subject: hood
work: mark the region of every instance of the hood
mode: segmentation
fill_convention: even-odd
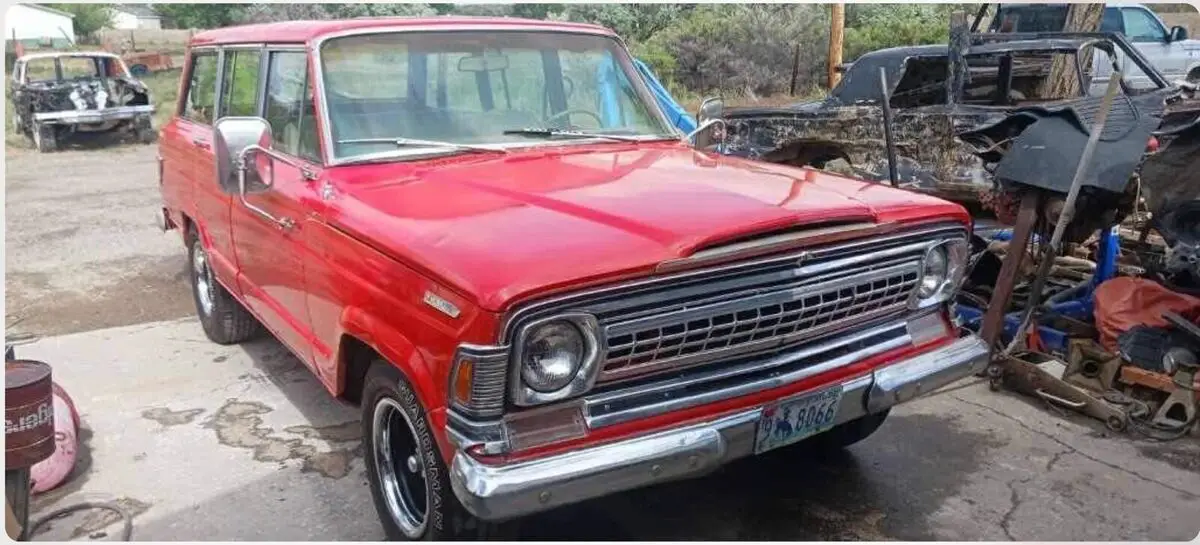
[[[673,143],[632,145],[618,144],[530,150],[503,156],[461,156],[436,162],[345,166],[327,171],[336,193],[325,214],[330,224],[410,264],[469,296],[486,310],[500,311],[525,298],[617,278],[649,274],[658,263],[685,257],[698,250],[726,241],[798,225],[846,221],[899,222],[936,218],[970,219],[960,206],[928,196],[804,169],[780,166],[703,153]]]

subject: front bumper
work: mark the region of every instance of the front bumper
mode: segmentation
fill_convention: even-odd
[[[69,110],[53,112],[42,112],[34,114],[34,118],[37,122],[49,124],[81,124],[100,123],[110,121],[132,119],[141,116],[154,114],[154,105],[141,105],[139,106],[128,106],[116,107],[94,110]]]
[[[763,410],[761,406],[711,421],[517,464],[501,466],[486,465],[459,450],[451,461],[450,478],[454,492],[469,512],[484,520],[502,520],[520,517],[564,505],[649,485],[702,475],[730,462],[753,454],[757,425]],[[983,370],[988,361],[988,347],[979,337],[970,334],[942,347],[887,366],[843,383],[844,393],[834,423],[841,424],[913,399]]]

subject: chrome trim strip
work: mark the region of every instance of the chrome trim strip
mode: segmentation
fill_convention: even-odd
[[[703,422],[610,443],[580,448],[565,453],[508,465],[488,465],[461,451],[454,454],[449,469],[452,491],[471,514],[486,520],[507,520],[598,497],[660,483],[704,475],[735,460],[753,455],[758,423],[762,417],[763,405]],[[890,403],[910,400],[909,394],[934,390],[971,375],[973,371],[987,364],[987,346],[973,334],[949,345],[842,382],[843,396],[834,419],[836,426],[891,407]],[[922,382],[921,388],[912,388],[913,380]],[[794,395],[807,395],[811,390]]]
[[[595,429],[730,399],[780,387],[899,348],[912,345],[904,322],[867,331],[851,337],[839,338],[832,342],[733,368],[719,370],[677,382],[671,382],[640,388],[636,387],[595,398],[585,398],[585,419],[590,429]],[[801,360],[872,337],[888,333],[894,330],[903,330],[901,335],[887,341],[813,365],[789,372],[738,384],[731,387],[690,396],[603,414],[593,414],[595,409],[627,397],[642,397],[650,392],[666,392],[744,374],[760,372]]]
[[[155,111],[155,105],[139,105],[137,106],[123,106],[91,110],[77,110],[35,113],[33,118],[37,121],[89,123],[129,119],[140,115],[151,114]]]

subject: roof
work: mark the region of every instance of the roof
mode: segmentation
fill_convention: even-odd
[[[119,56],[109,52],[103,51],[56,51],[54,52],[46,52],[32,53],[21,56],[17,61],[26,61],[44,58],[65,57],[77,56],[92,57],[98,57],[119,58]]]
[[[587,33],[614,36],[613,32],[601,26],[588,24],[503,17],[484,17],[443,16],[439,17],[389,17],[363,18],[317,21],[289,21],[228,27],[203,31],[193,37],[191,45],[199,45],[229,43],[290,43],[307,42],[325,36],[345,32],[394,29],[403,30],[407,27],[434,27],[451,30],[457,27],[496,29],[530,29]]]
[[[144,4],[113,4],[110,8],[141,18],[161,18],[161,16],[154,10],[152,6]]]
[[[27,4],[17,4],[25,7],[35,9],[46,12],[74,19],[74,14],[56,9],[48,7],[43,5],[25,3]]]

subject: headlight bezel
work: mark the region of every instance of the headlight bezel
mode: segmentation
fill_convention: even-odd
[[[965,277],[969,252],[969,245],[966,239],[957,237],[936,241],[928,246],[921,260],[917,285],[913,290],[909,305],[910,309],[917,310],[929,308],[949,301],[957,291]],[[920,293],[921,285],[924,278],[926,264],[933,253],[939,251],[944,252],[946,264],[945,276],[930,296],[922,297]]]
[[[603,333],[598,321],[592,314],[578,312],[551,315],[523,324],[517,331],[513,339],[509,372],[510,394],[513,404],[523,407],[535,406],[569,399],[591,390],[597,379],[602,355]],[[583,340],[583,353],[574,377],[562,388],[549,392],[540,392],[526,384],[522,370],[522,360],[526,351],[526,344],[536,330],[557,322],[567,322],[578,330]]]

